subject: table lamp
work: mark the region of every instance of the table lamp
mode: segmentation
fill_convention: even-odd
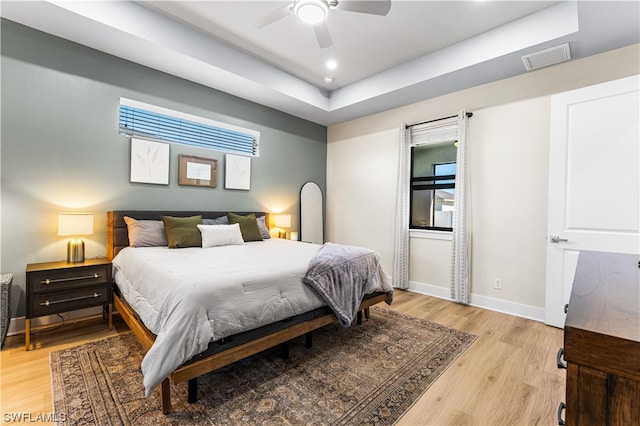
[[[93,221],[94,217],[92,213],[59,213],[58,218],[58,230],[57,235],[62,236],[74,236],[68,243],[67,248],[67,262],[70,263],[84,262],[84,242],[77,235],[89,235],[93,234]]]
[[[275,215],[275,226],[279,228],[287,228],[291,227],[291,215],[287,214],[282,214],[278,215]],[[279,232],[279,238],[286,238],[286,230],[282,230],[284,231]]]

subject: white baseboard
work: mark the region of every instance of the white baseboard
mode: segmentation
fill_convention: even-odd
[[[541,322],[544,322],[545,314],[544,308],[526,305],[510,301],[503,300],[475,294],[471,294],[471,300],[470,305],[499,312],[529,319]],[[423,283],[413,282],[409,282],[409,290],[418,293],[443,299],[450,300],[450,289]]]
[[[31,321],[31,326],[32,328],[56,324],[64,321],[66,322],[95,315],[102,315],[102,306],[97,306],[59,314],[63,317],[61,318],[57,315],[51,315],[34,318]],[[10,319],[9,327],[7,333],[8,336],[21,334],[25,334],[25,317],[24,316]]]
[[[544,308],[531,306],[475,294],[472,294],[470,305],[503,313],[534,320],[544,322],[545,315]],[[443,299],[450,300],[450,289],[433,285],[410,281],[408,290],[413,292]],[[72,321],[76,319],[94,315],[98,315],[102,313],[102,307],[99,306],[61,314],[65,321]],[[25,317],[11,318],[7,335],[25,334]],[[64,321],[56,315],[50,315],[32,319],[31,326],[36,327],[50,325]]]
[[[410,281],[408,290],[421,294],[436,297],[443,299],[450,300],[450,289],[442,287],[418,282]]]

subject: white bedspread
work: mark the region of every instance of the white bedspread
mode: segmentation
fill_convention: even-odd
[[[210,342],[234,334],[258,327],[309,311],[326,304],[313,289],[303,283],[302,279],[311,259],[321,246],[280,239],[269,239],[265,241],[218,247],[171,249],[164,247],[140,248],[125,248],[113,259],[114,277],[122,295],[138,314],[147,328],[157,336],[155,343],[147,353],[142,363],[146,396],[179,366],[195,355],[205,350]]]

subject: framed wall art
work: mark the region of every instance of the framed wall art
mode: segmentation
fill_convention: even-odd
[[[250,190],[251,157],[232,154],[225,154],[225,189],[229,189]]]
[[[166,143],[152,141],[141,139],[131,138],[131,157],[130,182],[134,182],[165,185],[169,185],[169,159],[170,145]]]
[[[212,159],[186,155],[179,155],[179,185],[208,187],[215,188],[217,185],[217,165],[218,161],[216,159]]]

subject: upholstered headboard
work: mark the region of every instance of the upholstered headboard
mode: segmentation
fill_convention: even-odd
[[[142,220],[161,220],[161,216],[171,216],[182,217],[200,215],[205,219],[207,218],[212,219],[226,215],[228,211],[176,211],[119,210],[107,212],[107,241],[106,254],[108,259],[113,259],[118,253],[122,249],[129,246],[128,232],[124,217],[128,216],[135,219]],[[254,213],[256,217],[267,216],[265,220],[268,225],[269,219],[267,212],[233,212],[233,213],[244,215]]]

